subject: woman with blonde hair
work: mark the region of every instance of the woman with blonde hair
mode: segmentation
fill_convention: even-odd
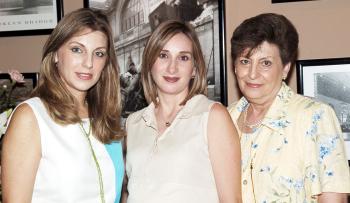
[[[238,138],[235,128],[225,107],[218,103],[210,100],[205,96],[207,91],[206,72],[204,60],[198,39],[194,30],[189,24],[176,21],[166,21],[158,26],[149,39],[144,51],[141,71],[142,83],[149,106],[129,116],[127,120],[127,147],[126,168],[128,179],[128,202],[156,203],[160,202],[175,203],[181,202],[202,203],[227,202],[231,203],[240,202],[241,193],[240,186],[240,150]]]

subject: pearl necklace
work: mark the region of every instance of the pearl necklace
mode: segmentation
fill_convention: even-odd
[[[258,120],[256,123],[252,124],[247,124],[246,117],[247,119],[247,114],[249,106],[248,106],[246,110],[244,112],[243,122],[244,126],[245,126],[251,129],[255,129],[259,127],[260,127],[260,126],[262,123],[263,119]]]
[[[89,129],[87,133],[86,131],[82,123],[83,122],[79,122],[79,125],[81,130],[87,139],[89,144],[89,147],[91,151],[95,164],[97,169],[99,181],[99,186],[101,202],[104,203],[105,203],[104,191],[102,175],[101,169],[95,153],[94,149],[93,149],[91,141],[89,135],[90,137],[91,129],[91,123],[89,123]]]

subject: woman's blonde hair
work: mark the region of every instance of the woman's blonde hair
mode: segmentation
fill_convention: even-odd
[[[185,104],[189,99],[198,94],[207,94],[207,83],[206,70],[205,63],[200,44],[196,33],[193,28],[190,24],[174,20],[170,20],[162,23],[156,28],[150,37],[143,52],[141,75],[142,82],[144,90],[145,97],[148,103],[152,102],[157,106],[157,88],[155,83],[152,78],[151,70],[160,53],[162,49],[169,40],[176,34],[181,33],[187,36],[192,43],[193,55],[195,72],[195,76],[190,82],[189,89],[189,93],[181,104]]]
[[[93,31],[100,31],[105,34],[108,41],[107,54],[107,60],[105,66],[97,83],[87,91],[86,101],[88,105],[89,117],[91,121],[92,130],[97,139],[104,143],[109,143],[115,140],[119,140],[123,135],[120,125],[121,106],[120,93],[119,70],[117,65],[116,56],[113,43],[113,38],[107,17],[99,11],[92,10],[87,8],[82,8],[67,14],[58,24],[46,42],[44,47],[38,85],[33,92],[33,96],[39,97],[45,105],[52,119],[56,122],[63,125],[78,123],[81,119],[78,114],[77,101],[66,87],[59,74],[55,61],[55,55],[59,48],[63,45],[70,39],[87,29]]]

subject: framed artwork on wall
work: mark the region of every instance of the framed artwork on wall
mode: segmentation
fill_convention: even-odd
[[[130,113],[140,109],[147,105],[142,92],[142,86],[138,81],[141,67],[142,55],[146,43],[150,35],[157,25],[164,21],[171,19],[175,19],[191,23],[195,29],[200,42],[206,63],[207,70],[208,96],[212,99],[227,104],[226,70],[225,49],[225,45],[224,0],[183,0],[177,1],[157,0],[84,0],[84,7],[88,7],[96,9],[103,10],[109,17],[114,36],[117,59],[121,72],[121,82],[123,98],[123,117],[127,117]]]
[[[50,34],[54,27],[55,27],[62,16],[63,12],[63,0],[35,0],[31,1],[23,0],[5,0],[0,2],[0,36],[14,36],[35,35],[39,35]]]
[[[340,123],[346,144],[347,154],[348,159],[350,160],[350,58],[333,58],[331,59],[321,59],[303,60],[299,60],[296,62],[297,72],[297,87],[298,93],[315,98],[330,105],[334,110]]]
[[[281,3],[294,2],[309,1],[316,1],[314,0],[271,0],[273,4],[274,3]]]

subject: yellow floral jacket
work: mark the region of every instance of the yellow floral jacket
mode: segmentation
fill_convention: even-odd
[[[290,202],[301,203],[316,202],[315,196],[323,192],[329,192],[350,193],[350,179],[348,162],[345,155],[344,142],[341,130],[335,114],[332,108],[327,105],[309,98],[295,94],[284,82],[275,100],[266,114],[260,127],[250,134],[242,134],[237,125],[237,120],[240,115],[248,106],[248,101],[243,97],[236,103],[229,107],[229,111],[240,135],[240,139],[242,151],[242,190],[243,202],[248,203],[253,203]],[[253,169],[250,168],[252,163]]]

